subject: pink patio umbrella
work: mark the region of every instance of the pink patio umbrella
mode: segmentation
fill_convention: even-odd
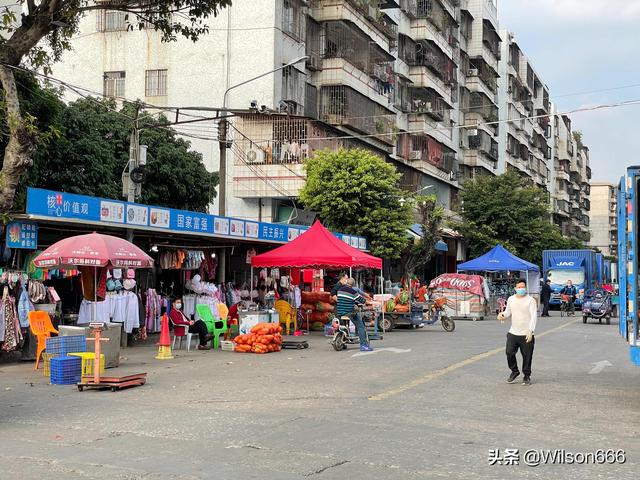
[[[148,268],[153,266],[153,259],[142,250],[127,240],[109,235],[95,233],[80,235],[61,240],[52,245],[33,260],[36,267],[43,268],[88,267],[94,267],[94,296],[93,319],[95,322],[97,315],[97,267],[132,268]]]

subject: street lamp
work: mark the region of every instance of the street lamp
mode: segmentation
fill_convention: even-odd
[[[222,114],[222,118],[219,122],[219,145],[220,155],[219,178],[219,215],[223,216],[226,215],[226,161],[227,139],[227,125],[225,117],[227,117],[227,101],[228,93],[232,90],[266,76],[301,62],[305,61],[311,57],[303,56],[272,70],[259,75],[227,88],[224,93],[223,97]]]
[[[433,185],[428,185],[426,186],[421,188],[416,191],[416,193],[419,193],[430,188],[433,188]]]

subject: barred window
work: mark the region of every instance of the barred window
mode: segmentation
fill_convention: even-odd
[[[282,31],[301,41],[305,39],[305,34],[306,20],[304,4],[299,0],[283,0],[282,23]]]
[[[123,31],[127,29],[127,20],[126,22],[127,13],[122,11],[108,10],[99,10],[97,13],[97,20],[96,29],[100,32],[104,32]]]
[[[145,96],[167,96],[167,69],[161,69],[159,70],[147,70],[145,73]]]
[[[104,96],[109,97],[124,97],[125,93],[125,71],[111,71],[109,72],[104,72],[103,79],[103,92]]]

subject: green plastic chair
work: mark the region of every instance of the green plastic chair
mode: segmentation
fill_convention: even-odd
[[[204,304],[196,304],[196,310],[199,316],[207,326],[209,333],[213,334],[213,348],[215,349],[220,348],[220,342],[219,337],[227,332],[228,327],[226,319],[218,320],[213,316],[211,310],[208,305]]]

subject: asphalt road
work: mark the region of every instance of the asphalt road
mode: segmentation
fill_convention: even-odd
[[[32,364],[0,365],[0,470],[2,478],[29,479],[319,479],[423,479],[586,478],[617,479],[636,478],[640,450],[638,409],[640,370],[629,363],[627,346],[617,333],[617,325],[581,324],[571,319],[555,317],[539,320],[531,386],[504,383],[508,373],[504,351],[506,327],[493,319],[481,322],[459,321],[454,333],[447,333],[437,326],[388,333],[373,354],[359,355],[356,349],[334,353],[325,338],[312,335],[308,351],[286,351],[261,356],[228,352],[177,352],[174,360],[156,361],[153,346],[126,349],[119,373],[147,371],[150,379],[146,386],[123,391],[77,391],[75,387],[51,386],[41,372],[34,373]],[[624,464],[602,465],[588,464],[525,466],[523,453],[530,449],[559,449],[578,454],[610,449],[626,451]],[[489,465],[491,449],[498,449],[503,460],[515,458],[504,449],[519,449],[519,465]]]

